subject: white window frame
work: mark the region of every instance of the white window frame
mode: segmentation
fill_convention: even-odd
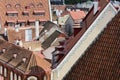
[[[25,41],[31,41],[32,40],[32,29],[26,29],[25,32]],[[31,33],[29,32],[30,30],[31,32]],[[28,37],[28,35],[29,35],[29,36]]]

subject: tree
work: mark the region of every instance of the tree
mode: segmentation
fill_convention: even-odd
[[[65,4],[75,4],[85,2],[89,0],[86,0],[65,0]],[[92,0],[90,0],[90,1],[94,1]]]

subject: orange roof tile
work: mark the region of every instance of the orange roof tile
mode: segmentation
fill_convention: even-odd
[[[17,20],[21,20],[20,19],[27,21],[31,19],[35,20],[38,19],[43,19],[47,20],[45,21],[50,20],[50,16],[49,5],[49,1],[47,0],[2,0],[4,1],[0,1],[0,6],[1,4],[0,8],[0,12],[1,10],[0,15],[2,26],[3,27],[8,25],[5,25],[7,20],[10,19],[15,20],[17,24]],[[34,10],[36,10],[41,11],[41,8],[43,13],[44,12],[45,12],[44,16],[36,15],[33,14]],[[7,13],[18,13],[18,15],[14,16],[10,16],[5,14]],[[29,15],[30,16],[25,16],[25,15],[21,13],[28,13]],[[40,5],[42,6],[37,6]]]
[[[86,14],[85,13],[84,11],[69,11],[69,12],[71,16],[74,20],[79,20],[84,18]]]
[[[120,16],[120,11],[112,20],[112,22],[111,20],[109,24],[108,22],[107,28],[104,29],[104,30],[96,41],[86,50],[84,55],[81,55],[83,56],[79,58],[79,59],[74,65],[69,72],[65,77],[64,80],[95,80],[119,80],[120,78],[120,67],[119,69],[120,65],[120,42],[119,44],[120,40],[120,28],[119,24],[120,26],[120,20],[119,22]]]

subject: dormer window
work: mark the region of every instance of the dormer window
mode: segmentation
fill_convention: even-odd
[[[26,22],[25,20],[18,20],[18,24],[21,26],[25,26]]]
[[[18,16],[18,11],[7,11],[6,14],[8,16],[13,16],[11,17],[15,16]]]
[[[23,16],[29,16],[29,12],[28,11],[24,11],[22,12]]]
[[[15,26],[15,21],[13,20],[7,20],[6,23],[6,25],[11,27]]]
[[[15,7],[18,8],[20,7],[20,4],[16,4]]]
[[[31,3],[28,5],[32,8],[35,7],[33,3]]]
[[[11,7],[11,4],[7,4],[6,7],[9,8]]]
[[[31,26],[35,26],[35,21],[36,20],[32,19],[28,21],[28,24]]]
[[[43,10],[34,10],[33,14],[37,16],[45,16],[45,11]]]

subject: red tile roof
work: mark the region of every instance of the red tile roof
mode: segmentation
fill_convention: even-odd
[[[75,20],[80,20],[84,18],[86,14],[85,13],[84,11],[69,11],[70,14],[74,21]]]
[[[25,20],[27,23],[27,21],[32,19],[34,20],[38,20],[36,19],[41,20],[43,20],[44,18],[45,21],[50,20],[50,16],[49,5],[49,1],[47,0],[2,0],[4,1],[0,1],[0,6],[1,4],[0,9],[1,13],[0,11],[0,17],[2,25],[3,28],[6,24],[5,24],[7,20],[13,20],[17,23],[18,20]],[[41,12],[41,11],[45,13],[45,16],[36,15],[32,14],[37,11],[38,13],[38,11]],[[17,13],[18,13],[17,16],[7,16],[9,15],[6,15],[10,13],[14,13],[12,14]],[[23,13],[28,13],[29,15],[27,16],[23,15]]]
[[[106,6],[108,3],[108,1],[104,0],[100,0],[99,4],[99,8],[100,6],[101,8],[94,16],[93,12],[94,8],[92,7],[90,11],[88,13],[83,20],[83,24],[84,22],[85,24],[82,28],[80,32],[73,38],[70,39],[70,43],[65,44],[65,49],[63,50],[65,55],[59,62],[60,63],[62,59],[63,61],[63,59],[67,54],[73,47],[76,43],[82,36],[89,27],[94,21],[102,11]]]
[[[104,31],[103,31],[99,37],[91,46],[85,53],[82,57],[83,58],[79,58],[79,59],[71,69],[68,74],[64,77],[64,80],[119,80],[120,78],[120,67],[119,69],[120,65],[120,35],[119,37],[120,33],[120,19],[119,21],[120,17],[120,11],[112,20],[107,26]]]

